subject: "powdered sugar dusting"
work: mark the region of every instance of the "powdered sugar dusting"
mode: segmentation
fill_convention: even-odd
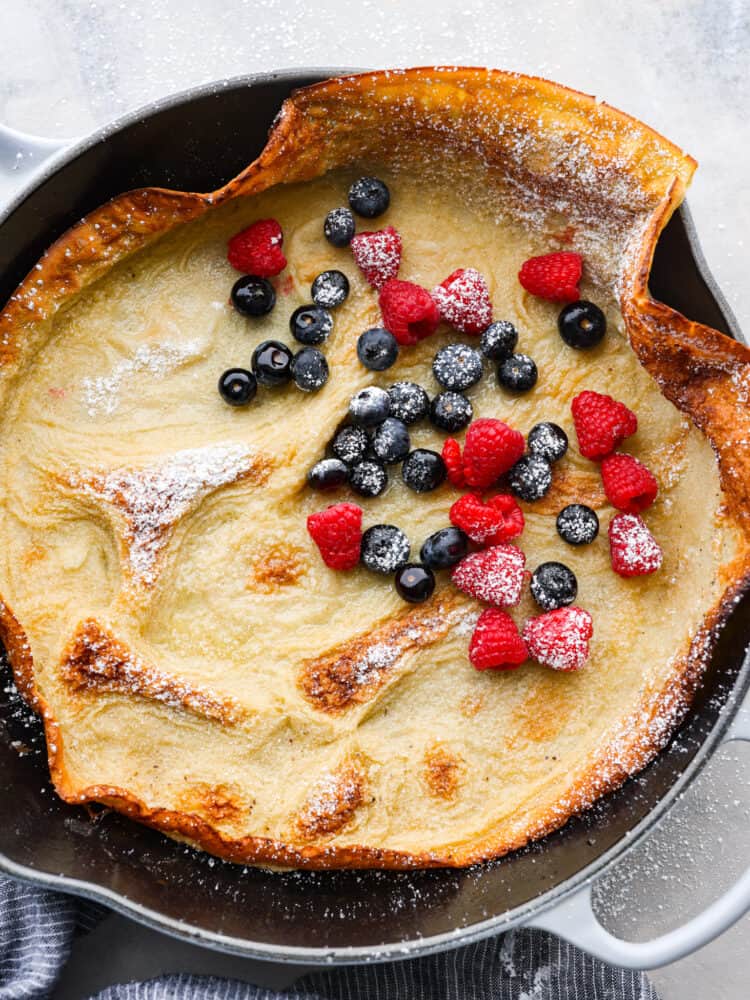
[[[478,599],[499,607],[511,607],[517,605],[520,599],[524,576],[525,554],[514,545],[497,545],[486,550],[468,555],[453,568],[452,581],[462,591]]]
[[[643,520],[639,515],[619,513],[610,521],[609,534],[613,567],[616,572],[625,577],[648,574],[656,571],[661,567],[663,556],[661,548],[656,541]]]
[[[166,544],[170,528],[202,497],[222,486],[236,481],[255,469],[255,460],[245,446],[237,444],[207,446],[178,452],[160,462],[135,470],[114,470],[106,475],[78,473],[69,483],[87,494],[100,497],[122,509],[127,520],[127,540],[129,544],[129,566],[132,576],[145,585],[154,584],[156,560]]]
[[[200,355],[202,348],[201,342],[196,339],[183,342],[166,342],[159,344],[148,344],[140,346],[132,357],[121,360],[108,374],[91,377],[84,377],[81,382],[84,401],[89,416],[111,415],[118,409],[120,402],[120,391],[124,383],[138,373],[148,372],[156,378],[162,377]]]

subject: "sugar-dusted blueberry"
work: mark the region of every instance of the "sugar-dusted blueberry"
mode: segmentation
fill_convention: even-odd
[[[341,305],[348,297],[350,288],[348,279],[344,273],[338,270],[332,269],[318,274],[311,285],[311,296],[315,304],[326,309],[334,308]]]
[[[552,481],[552,471],[549,462],[539,455],[527,454],[518,460],[510,469],[508,481],[511,492],[521,499],[530,502],[541,499],[549,491]]]
[[[273,340],[268,340],[260,343],[255,349],[252,356],[252,368],[259,383],[268,386],[276,386],[288,382],[292,377],[293,354],[289,348],[281,342]]]
[[[402,470],[402,478],[408,487],[418,493],[430,492],[440,486],[445,480],[447,476],[447,470],[441,455],[431,450],[419,448],[414,450],[408,454],[403,463]]]
[[[360,361],[367,369],[378,371],[382,371],[391,367],[398,358],[399,346],[394,335],[384,328],[376,327],[364,331],[357,340],[357,354]]]
[[[575,503],[567,506],[560,511],[556,520],[556,525],[558,533],[563,540],[569,544],[576,546],[588,544],[594,541],[599,532],[599,519],[595,511],[586,505]]]
[[[355,464],[365,458],[370,445],[370,439],[368,433],[362,426],[346,425],[337,432],[331,443],[331,448],[335,456],[347,464]]]
[[[374,386],[370,386],[361,390],[352,397],[349,406],[349,415],[353,423],[366,427],[374,427],[383,422],[391,413],[391,404],[389,394],[381,388]]]
[[[234,406],[240,406],[249,403],[255,396],[257,392],[257,379],[253,373],[241,368],[233,368],[224,372],[219,379],[218,388],[223,399],[228,403]]]
[[[538,372],[536,364],[530,356],[523,354],[513,354],[499,364],[497,372],[498,381],[504,387],[515,392],[525,392],[534,387],[538,378]]]
[[[238,279],[233,286],[231,292],[231,301],[237,311],[246,316],[257,318],[266,315],[273,309],[276,302],[276,293],[270,281],[266,278],[250,275],[246,275]]]
[[[471,421],[473,417],[473,407],[467,397],[459,393],[451,391],[446,391],[435,396],[430,406],[430,419],[434,426],[441,430],[452,433],[456,433],[466,427]]]
[[[468,553],[469,545],[469,539],[465,532],[459,528],[452,526],[439,530],[428,537],[423,544],[420,553],[420,562],[433,569],[443,569],[451,567],[460,561]]]
[[[366,218],[374,218],[381,215],[388,209],[390,202],[390,193],[386,184],[378,178],[367,176],[358,179],[351,185],[348,196],[349,205],[356,214]]]
[[[391,414],[409,425],[417,421],[427,415],[430,403],[429,397],[425,389],[413,382],[401,381],[392,385],[388,391],[391,409]]]
[[[572,604],[576,598],[578,589],[576,576],[570,568],[560,562],[550,561],[539,565],[531,576],[530,589],[536,603],[545,611],[551,611]]]
[[[447,389],[454,391],[463,391],[474,385],[481,379],[483,372],[483,363],[481,353],[470,345],[459,343],[453,343],[442,348],[436,353],[432,366],[433,374],[440,385]]]
[[[568,437],[564,430],[557,424],[550,422],[540,422],[534,426],[528,434],[527,441],[530,452],[543,458],[552,463],[557,461],[565,455],[568,447]]]
[[[606,332],[606,318],[602,310],[595,304],[585,300],[581,300],[565,305],[558,317],[558,330],[565,343],[576,349],[589,349],[600,343]]]
[[[402,461],[410,451],[410,437],[408,429],[405,423],[393,417],[388,417],[374,431],[372,439],[372,449],[379,460],[386,464],[392,464]]]
[[[344,206],[331,210],[327,215],[324,222],[324,236],[333,246],[341,248],[349,245],[356,229],[354,217],[351,211]]]
[[[333,327],[333,318],[326,308],[315,304],[299,306],[292,314],[289,322],[290,330],[295,339],[306,345],[313,346],[322,344],[328,337]]]
[[[307,475],[307,481],[311,488],[323,491],[333,489],[345,484],[349,478],[349,469],[347,465],[337,458],[325,458],[316,463],[309,471]]]
[[[502,320],[491,323],[481,334],[480,344],[482,352],[486,358],[496,361],[502,361],[511,356],[514,351],[518,341],[518,334],[514,325],[508,321]]]
[[[306,347],[298,351],[293,360],[292,369],[295,384],[304,391],[311,392],[316,392],[326,383],[329,377],[329,367],[325,357],[318,349],[311,347]]]
[[[380,462],[373,459],[366,459],[350,467],[350,485],[355,492],[364,497],[374,497],[383,493],[388,483],[388,475],[384,465]]]
[[[420,603],[426,601],[433,594],[435,586],[435,578],[432,570],[428,567],[418,563],[408,563],[396,572],[395,579],[395,586],[398,593],[405,601],[412,603]]]
[[[362,537],[361,546],[361,560],[366,567],[375,572],[386,574],[392,573],[408,562],[411,546],[408,538],[402,530],[393,525],[380,524],[373,526],[366,530]]]

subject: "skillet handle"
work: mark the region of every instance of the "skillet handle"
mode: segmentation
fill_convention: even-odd
[[[0,124],[0,210],[4,209],[14,198],[16,194],[42,166],[48,160],[60,151],[73,143],[74,139],[52,139],[28,134]]]
[[[588,883],[574,893],[530,920],[527,925],[551,932],[592,955],[612,965],[641,970],[657,968],[679,960],[707,944],[728,929],[750,909],[750,867],[727,892],[690,921],[676,929],[647,942],[627,942],[611,934],[599,923],[592,906],[592,882]],[[733,719],[723,739],[725,743],[734,740],[750,741],[750,695],[748,695]]]

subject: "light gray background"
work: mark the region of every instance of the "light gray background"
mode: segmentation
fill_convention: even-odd
[[[746,332],[750,333],[750,295],[747,290],[746,230],[750,221],[750,73],[750,0],[333,0],[0,0],[0,121],[20,129],[52,136],[77,136],[133,107],[197,83],[248,72],[296,66],[348,65],[377,67],[443,63],[497,66],[542,75],[598,96],[648,122],[695,156],[701,165],[689,197],[708,262]],[[600,894],[609,926],[634,940],[676,925],[711,899],[743,869],[750,851],[750,748],[737,744],[722,752],[671,815],[653,843],[626,862]],[[294,978],[292,969],[229,958],[179,944],[114,916],[78,945],[57,994],[58,1000],[79,998],[110,983],[177,970],[223,974],[279,987]],[[750,993],[750,917],[721,939],[690,958],[651,975],[666,1000],[744,1000]]]

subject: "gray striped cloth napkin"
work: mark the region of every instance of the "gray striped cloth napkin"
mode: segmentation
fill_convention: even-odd
[[[323,970],[306,976],[283,994],[234,980],[184,975],[177,972],[141,983],[133,982],[110,986],[96,995],[96,1000],[659,1000],[644,974],[609,967],[547,933],[523,929],[459,949],[409,961]],[[56,982],[68,958],[75,935],[90,930],[107,911],[71,897],[27,886],[0,875],[0,1000],[44,1000],[52,995]]]

